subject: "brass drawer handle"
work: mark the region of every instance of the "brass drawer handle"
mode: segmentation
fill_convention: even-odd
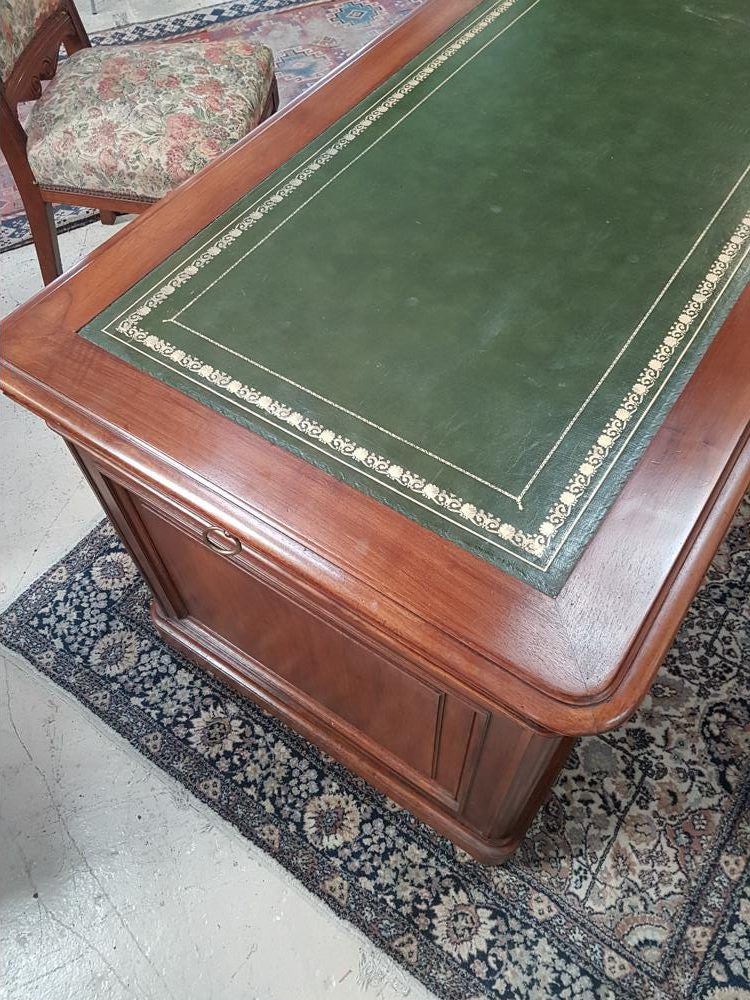
[[[241,549],[241,543],[235,536],[223,529],[215,527],[210,527],[203,530],[203,539],[208,546],[220,554],[231,555],[238,553]]]

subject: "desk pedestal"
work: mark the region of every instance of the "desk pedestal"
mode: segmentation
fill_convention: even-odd
[[[574,738],[540,733],[435,679],[435,668],[415,653],[409,635],[379,633],[293,574],[248,543],[256,531],[251,523],[240,535],[221,529],[214,514],[222,499],[218,494],[210,512],[190,507],[138,471],[70,447],[153,593],[152,618],[159,633],[171,645],[276,716],[481,861],[494,864],[509,855],[519,843],[573,745]]]

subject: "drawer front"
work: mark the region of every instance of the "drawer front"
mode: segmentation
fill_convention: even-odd
[[[179,615],[197,623],[249,660],[255,674],[284,685],[287,700],[299,691],[342,722],[349,738],[371,751],[382,749],[385,762],[401,771],[411,771],[419,784],[448,804],[457,804],[479,741],[485,718],[460,698],[440,690],[324,618],[268,579],[267,571],[254,573],[252,559],[229,537],[216,530],[203,530],[199,520],[157,498],[145,498],[109,481],[108,485],[121,508],[129,508],[129,522],[141,538],[143,551],[156,556],[161,565],[157,575],[167,576]]]

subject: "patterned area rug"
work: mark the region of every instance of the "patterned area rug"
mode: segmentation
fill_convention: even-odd
[[[191,37],[241,37],[266,42],[274,52],[282,107],[376,37],[394,25],[419,4],[422,0],[329,0],[246,0],[220,4],[190,12],[91,34],[92,45],[120,45],[138,42],[180,40]],[[29,227],[20,198],[5,160],[0,153],[0,253],[32,242]],[[58,233],[87,223],[98,217],[96,211],[76,206],[55,206]]]
[[[582,739],[516,857],[504,867],[483,868],[296,735],[164,646],[151,627],[145,586],[108,526],[102,525],[32,587],[0,618],[0,637],[275,858],[313,891],[445,1000],[500,997],[527,1000],[750,1000],[750,571],[750,503],[746,500],[717,556],[648,699],[633,719],[614,734]]]

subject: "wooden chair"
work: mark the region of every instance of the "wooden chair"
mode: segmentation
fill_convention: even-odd
[[[45,284],[57,277],[62,271],[52,206],[53,202],[96,207],[104,224],[112,224],[117,213],[143,211],[278,109],[278,92],[269,48],[239,39],[213,41],[204,39],[93,48],[72,0],[0,0],[0,145],[23,201]],[[19,121],[18,104],[34,100],[26,125]],[[61,45],[69,57],[58,64]]]

